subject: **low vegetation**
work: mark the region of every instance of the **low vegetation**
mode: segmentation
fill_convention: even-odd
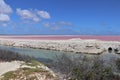
[[[98,58],[100,57],[90,58],[89,58],[85,56],[81,56],[74,58],[72,58],[64,54],[62,55],[64,56],[58,57],[57,57],[56,61],[54,61],[52,65],[56,72],[61,72],[59,73],[64,74],[63,79],[70,80],[120,80],[119,72],[118,74],[115,74],[115,73],[113,69],[111,65],[110,67],[110,64],[106,64],[105,61],[104,61],[100,59]],[[120,69],[120,58],[118,61],[117,59],[116,66],[117,64],[117,69]]]
[[[16,60],[23,61],[28,61],[32,59],[32,58],[26,55],[21,55],[17,53],[12,51],[4,50],[0,49],[0,61],[10,61],[8,62]]]

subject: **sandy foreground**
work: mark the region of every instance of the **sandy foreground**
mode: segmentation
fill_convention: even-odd
[[[19,68],[20,68],[21,63],[18,61],[13,61],[11,62],[0,62],[0,76],[7,72],[12,71],[14,71],[18,69]]]
[[[46,66],[40,63],[33,60],[33,64],[32,62],[26,63],[22,61],[18,61],[6,62],[0,62],[0,80],[2,79],[3,80],[9,80],[4,78],[7,77],[5,75],[7,74],[4,74],[10,71],[12,71],[15,73],[11,75],[16,76],[14,77],[9,76],[10,80],[29,80],[29,79],[32,80],[32,77],[36,77],[37,79],[35,80],[56,80],[57,77],[55,73],[50,69]],[[52,76],[52,78],[49,77],[50,79],[45,79],[48,78],[48,75],[48,74]],[[31,74],[28,74],[24,71],[29,71],[27,72],[32,71],[34,71],[29,73]],[[36,68],[38,71],[39,72],[36,72]],[[27,64],[31,64],[32,65],[27,65]],[[45,72],[40,71],[42,70]],[[26,68],[26,70],[23,69]],[[34,67],[33,65],[34,63]],[[26,79],[27,77],[28,79]]]
[[[120,42],[118,41],[103,41],[90,39],[86,40],[83,40],[79,38],[75,38],[67,40],[40,40],[24,39],[10,39],[0,38],[0,45],[12,46],[17,47],[33,48],[38,49],[54,50],[59,51],[71,52],[80,53],[96,54],[98,54],[103,53],[106,49],[107,51],[109,47],[111,47],[115,49],[116,48],[120,49]]]

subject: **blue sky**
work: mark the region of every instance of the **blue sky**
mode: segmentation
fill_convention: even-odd
[[[120,0],[23,0],[0,0],[0,34],[67,34],[86,35],[120,35]]]

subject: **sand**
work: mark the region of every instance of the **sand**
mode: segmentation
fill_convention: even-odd
[[[6,73],[6,72],[13,71],[18,70],[16,69],[20,68],[21,63],[18,61],[13,61],[11,62],[0,62],[0,76]]]

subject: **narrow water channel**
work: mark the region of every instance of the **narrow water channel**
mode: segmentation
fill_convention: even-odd
[[[56,59],[55,58],[57,55],[58,57],[63,55],[64,54],[65,54],[71,57],[78,57],[79,56],[84,55],[90,58],[93,57],[97,56],[103,59],[104,60],[110,61],[112,59],[120,58],[120,55],[114,53],[113,51],[112,53],[106,52],[102,53],[104,54],[97,55],[83,54],[78,54],[71,52],[66,52],[58,51],[48,50],[38,49],[24,48],[17,47],[7,46],[2,46],[1,44],[0,49],[13,51],[23,55],[27,55],[32,56],[36,58],[39,58],[40,61],[45,62],[50,62]]]

